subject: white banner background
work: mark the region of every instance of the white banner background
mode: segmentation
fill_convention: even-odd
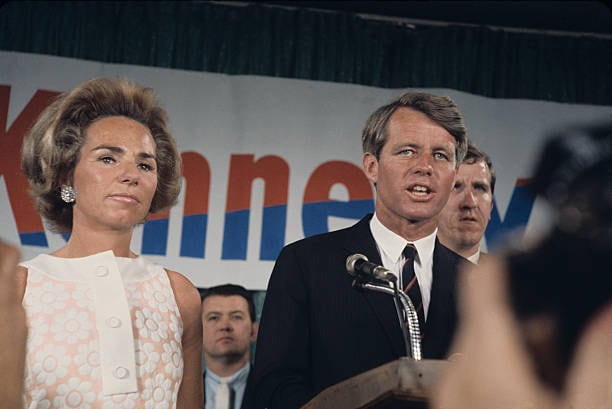
[[[155,89],[169,114],[171,128],[181,151],[194,151],[205,157],[210,166],[211,177],[205,257],[180,257],[183,200],[172,209],[169,225],[168,242],[165,256],[147,256],[161,264],[186,274],[199,288],[229,282],[239,283],[250,289],[265,289],[274,260],[260,260],[260,245],[262,226],[263,183],[254,180],[251,201],[246,260],[229,260],[222,257],[230,159],[233,154],[252,154],[256,159],[271,155],[280,156],[289,166],[289,183],[284,243],[303,238],[302,211],[304,191],[309,177],[318,166],[327,161],[345,161],[361,167],[361,129],[369,113],[405,91],[334,83],[252,76],[237,76],[93,62],[55,57],[0,51],[0,86],[11,87],[7,123],[8,129],[37,90],[65,91],[86,80],[98,76],[122,76]],[[455,100],[464,116],[470,137],[493,158],[498,177],[495,194],[496,204],[502,223],[506,217],[517,179],[528,178],[546,133],[563,125],[610,118],[612,107],[563,104],[526,100],[497,100],[446,89],[426,89],[431,93],[451,96]],[[0,174],[0,233],[3,239],[19,245],[20,239],[5,182],[11,174]],[[49,247],[22,245],[23,258],[28,259],[39,253],[52,251],[65,243],[61,236],[45,231]],[[527,233],[539,230],[546,220],[545,208],[537,201],[528,219]],[[328,224],[330,231],[356,222],[353,218],[330,217]],[[329,197],[344,202],[349,194],[342,185],[334,185]],[[141,252],[143,229],[138,227],[132,243],[134,251]],[[7,152],[0,150],[0,162]],[[0,130],[1,138],[7,130]]]

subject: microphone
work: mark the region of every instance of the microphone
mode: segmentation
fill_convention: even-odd
[[[349,274],[356,277],[359,276],[373,278],[385,281],[396,281],[397,277],[384,267],[368,261],[368,258],[364,255],[357,253],[347,257],[346,262],[346,269]]]

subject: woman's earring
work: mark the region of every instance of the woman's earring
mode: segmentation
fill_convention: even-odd
[[[62,185],[61,187],[60,196],[61,194],[61,199],[66,203],[71,203],[75,202],[76,198],[76,193],[73,187],[71,186],[66,185]]]

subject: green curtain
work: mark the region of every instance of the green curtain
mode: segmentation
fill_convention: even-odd
[[[612,37],[566,36],[511,32],[480,27],[449,26],[445,27],[422,26],[414,27],[386,21],[367,20],[352,14],[340,12],[320,12],[272,7],[260,5],[232,6],[204,2],[130,1],[10,1],[0,6],[0,49],[53,55],[114,63],[121,63],[233,74],[247,74],[350,83],[381,87],[449,88],[494,98],[522,98],[570,103],[612,105]]]

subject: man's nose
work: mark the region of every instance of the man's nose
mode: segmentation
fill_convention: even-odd
[[[431,175],[433,172],[433,166],[432,164],[433,158],[428,155],[424,154],[420,154],[417,159],[416,166],[416,172],[422,174]]]
[[[220,322],[220,326],[222,330],[230,332],[233,331],[233,328],[231,324],[231,320],[228,318],[222,318]]]
[[[466,207],[473,208],[477,206],[478,201],[477,197],[472,189],[467,189],[464,191],[463,202],[462,200],[462,205]]]

